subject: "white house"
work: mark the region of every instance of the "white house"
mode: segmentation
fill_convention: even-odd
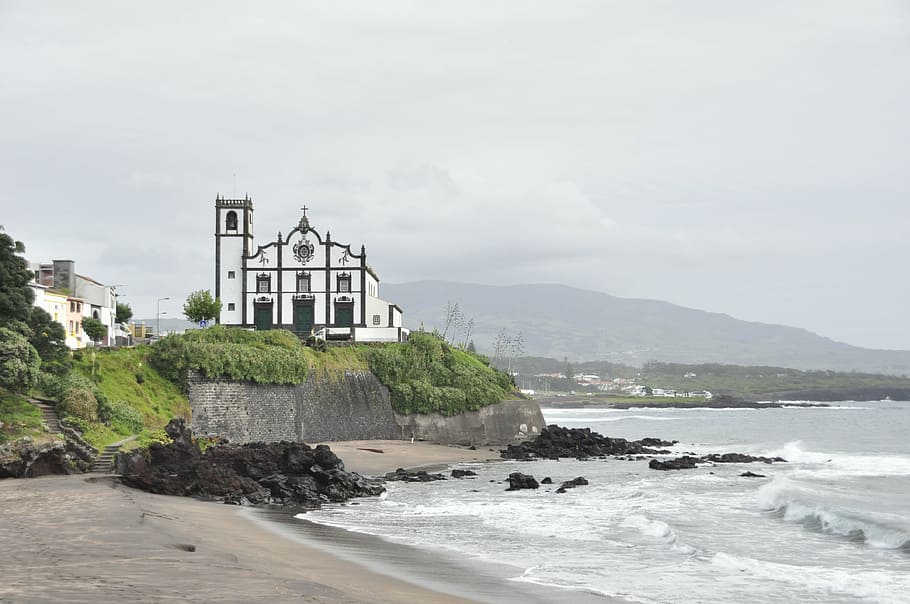
[[[365,247],[355,248],[348,244],[333,241],[328,230],[321,236],[311,225],[304,206],[303,215],[285,237],[279,232],[275,240],[256,246],[253,233],[253,202],[248,196],[243,199],[227,199],[218,195],[215,201],[215,296],[221,300],[222,308],[218,323],[260,330],[286,328],[302,337],[314,334],[330,339],[345,339],[359,341],[403,341],[409,332],[402,327],[402,311],[400,307],[379,297],[379,277],[368,264]]]
[[[100,321],[107,327],[107,334],[100,344],[105,345],[115,344],[116,324],[116,291],[114,287],[104,285],[89,277],[75,273],[75,263],[71,260],[55,260],[51,263],[33,264],[37,286],[32,286],[35,293],[35,304],[40,306],[49,304],[48,300],[61,295],[68,302],[58,315],[46,308],[54,319],[63,325],[67,333],[67,345],[73,348],[79,348],[85,345],[87,338],[82,330],[80,317],[90,317]],[[44,304],[38,304],[40,299]]]

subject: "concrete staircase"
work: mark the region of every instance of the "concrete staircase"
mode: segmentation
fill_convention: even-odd
[[[112,469],[114,456],[121,447],[128,442],[133,440],[138,437],[134,435],[128,438],[106,446],[96,459],[90,471],[93,473],[111,473]]]
[[[58,417],[53,407],[50,405],[34,399],[29,399],[29,402],[38,407],[42,414],[43,420],[47,427],[49,432],[57,434],[62,434],[62,428]]]

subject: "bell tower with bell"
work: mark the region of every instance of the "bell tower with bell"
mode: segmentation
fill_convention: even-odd
[[[217,323],[242,323],[242,309],[232,302],[223,303],[228,300],[242,300],[244,288],[243,258],[248,257],[252,251],[254,238],[253,231],[253,208],[252,199],[247,195],[241,199],[229,199],[217,194],[215,202],[215,297],[223,301],[222,311]]]

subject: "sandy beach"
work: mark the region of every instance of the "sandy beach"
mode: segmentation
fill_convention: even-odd
[[[121,486],[100,474],[0,480],[0,574],[0,602],[199,601],[405,602],[468,602],[389,577],[261,527],[235,507],[183,498],[154,495]],[[344,461],[348,469],[367,475],[382,474],[400,467],[413,468],[498,458],[494,451],[395,441],[360,441],[329,444]]]

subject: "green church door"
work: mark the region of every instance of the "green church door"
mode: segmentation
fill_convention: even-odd
[[[256,330],[268,330],[272,328],[272,305],[270,304],[256,304],[254,311],[254,324]]]
[[[335,326],[340,327],[348,327],[353,326],[354,320],[353,322],[354,307],[353,303],[341,303],[335,305]]]
[[[308,336],[312,330],[314,323],[314,303],[311,301],[307,303],[295,303],[293,309],[293,323],[295,333],[299,336]]]

